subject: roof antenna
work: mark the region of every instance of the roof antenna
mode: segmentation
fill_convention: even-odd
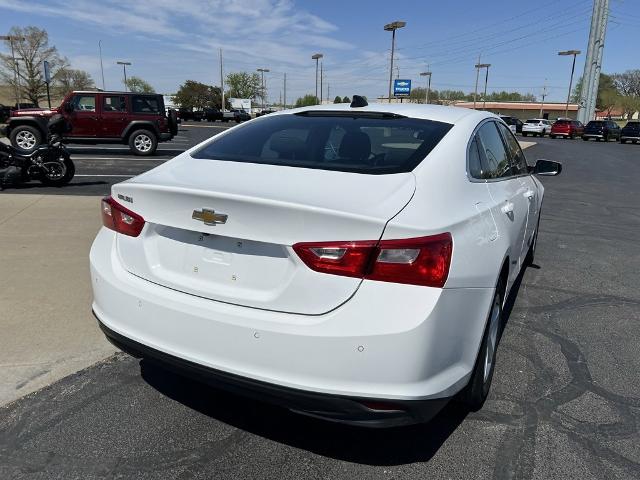
[[[351,108],[363,107],[368,106],[368,103],[366,99],[362,96],[357,95],[353,95],[353,99],[350,105]]]

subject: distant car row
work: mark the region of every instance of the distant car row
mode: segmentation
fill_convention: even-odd
[[[622,128],[612,120],[597,120],[591,121],[585,126],[579,121],[568,119],[559,119],[552,123],[547,119],[533,118],[524,122],[514,117],[500,116],[514,133],[519,133],[523,136],[538,136],[543,137],[548,135],[552,138],[562,137],[571,139],[579,137],[586,141],[593,139],[597,141],[605,141],[616,140],[622,143],[631,142],[636,143],[640,142],[640,120],[630,121]]]
[[[250,113],[243,109],[232,109],[229,111],[221,111],[216,108],[205,108],[202,110],[194,110],[187,108],[180,108],[178,111],[178,118],[185,121],[203,121],[203,120],[211,122],[216,121],[228,122],[229,121],[234,121],[238,123],[252,119]],[[265,109],[260,112],[256,113],[256,117],[275,112],[273,109]]]

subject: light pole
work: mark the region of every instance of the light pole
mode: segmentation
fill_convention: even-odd
[[[486,94],[488,79],[489,68],[492,64],[481,64],[479,63],[475,65],[475,67],[478,73],[477,76],[478,79],[479,70],[482,68],[486,68],[485,83],[484,87],[483,104],[483,109],[485,108],[486,102]],[[477,78],[476,81],[476,94],[474,94],[474,110],[476,107],[476,100],[475,100],[477,92]]]
[[[323,54],[321,53],[317,53],[310,57],[316,61],[315,83],[315,92],[316,104],[318,104],[318,73],[319,59],[323,58]]]
[[[258,68],[256,71],[261,72],[261,76],[262,104],[262,108],[264,111],[265,105],[265,95],[266,95],[264,79],[264,73],[266,72],[270,72],[270,70],[268,69],[262,68]]]
[[[406,26],[406,22],[402,21],[395,21],[385,25],[384,28],[385,31],[392,31],[392,44],[391,48],[390,69],[389,81],[388,94],[388,98],[390,104],[391,102],[392,85],[393,77],[393,65],[394,59],[395,41],[396,29],[402,28]]]
[[[422,72],[421,71],[420,76],[428,76],[428,83],[426,91],[425,99],[425,103],[428,104],[429,103],[429,99],[431,80],[432,71],[428,71],[426,72]]]
[[[130,66],[131,64],[131,62],[129,62],[117,61],[117,64],[123,66],[124,79],[125,91],[128,91],[127,81],[126,70],[126,66]]]
[[[567,56],[572,55],[573,57],[572,68],[571,72],[569,88],[565,109],[565,118],[568,118],[568,107],[570,99],[573,78],[575,67],[576,60],[576,56],[582,52],[579,50],[568,50],[564,51],[558,52],[558,55],[563,56]]]
[[[15,40],[20,41],[25,41],[27,38],[23,37],[9,35],[0,36],[0,40],[10,41],[11,53],[13,62],[14,78],[14,87],[16,99],[16,105],[18,110],[20,110],[20,106],[19,97],[20,97],[19,90],[19,82],[16,57],[15,59],[14,42]]]
[[[100,39],[98,43],[99,49],[100,64],[101,70],[102,84],[102,88],[104,92],[105,90],[105,83],[104,76],[103,61],[102,56],[101,41]]]

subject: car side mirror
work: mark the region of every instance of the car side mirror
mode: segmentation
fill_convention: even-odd
[[[73,109],[73,104],[69,103],[65,103],[63,108],[66,113],[70,113],[73,112],[74,108]]]
[[[534,167],[529,167],[530,173],[538,175],[555,176],[560,174],[562,170],[562,164],[558,162],[544,159],[538,159]]]

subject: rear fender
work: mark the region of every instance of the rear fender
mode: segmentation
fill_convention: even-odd
[[[152,131],[156,136],[159,141],[160,139],[160,134],[158,126],[154,122],[147,120],[138,120],[134,121],[131,121],[128,125],[124,130],[121,136],[122,140],[126,142],[128,141],[130,134],[134,132],[135,130],[144,129]]]

